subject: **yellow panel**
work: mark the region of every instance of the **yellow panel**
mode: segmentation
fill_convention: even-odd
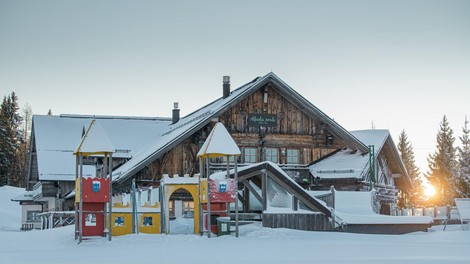
[[[75,187],[76,187],[75,190],[75,203],[79,203],[80,201],[80,178],[76,178]]]
[[[200,198],[200,202],[203,203],[207,203],[207,179],[201,179],[200,188],[200,194],[201,194]]]
[[[164,195],[165,199],[165,204],[168,205],[169,201],[169,199],[173,193],[179,189],[184,189],[188,191],[191,195],[194,201],[194,234],[199,234],[199,220],[200,222],[199,215],[199,185],[197,184],[166,184],[165,187],[165,191]],[[169,215],[167,211],[165,222],[166,222],[166,226],[169,226]]]
[[[112,213],[112,225],[113,223],[112,231],[112,235],[115,236],[130,234],[132,233],[132,213]],[[119,225],[116,220],[117,217],[122,217],[123,221],[122,225]]]
[[[161,224],[160,219],[160,213],[139,213],[139,232],[141,233],[154,234],[160,234],[161,232],[160,228]],[[143,219],[149,217],[151,217],[152,221],[151,220],[152,223],[150,224]]]

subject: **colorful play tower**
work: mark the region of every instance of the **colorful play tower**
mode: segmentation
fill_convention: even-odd
[[[112,191],[112,182],[108,175],[111,175],[112,167],[112,154],[115,150],[109,139],[98,121],[92,120],[81,141],[74,153],[76,157],[76,177],[75,224],[75,238],[81,243],[83,237],[94,236],[107,236],[111,241],[112,233],[112,225],[106,223],[111,223],[112,209],[111,197]],[[83,177],[84,159],[90,157],[101,157],[103,160],[103,167],[99,177]]]

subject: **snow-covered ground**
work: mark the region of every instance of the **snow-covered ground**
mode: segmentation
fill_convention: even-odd
[[[19,230],[21,226],[21,207],[18,202],[12,202],[11,199],[16,197],[25,192],[25,188],[20,188],[8,186],[2,186],[0,189],[0,231],[11,230]]]
[[[94,238],[86,240],[78,246],[73,235],[73,226],[49,230],[21,232],[0,227],[0,263],[154,263],[323,263],[394,263],[470,263],[470,231],[461,231],[460,225],[451,226],[442,232],[442,226],[435,227],[428,232],[421,232],[404,235],[371,235],[328,232],[310,232],[285,229],[276,229],[264,228],[257,224],[241,226],[240,238],[225,236],[210,239],[196,235],[155,235],[143,234],[114,237],[110,243],[104,238]],[[3,214],[12,210],[19,211],[1,200],[0,207],[2,223],[13,214]],[[0,198],[11,195],[16,196],[7,189],[0,189]],[[14,219],[20,219],[15,214]]]

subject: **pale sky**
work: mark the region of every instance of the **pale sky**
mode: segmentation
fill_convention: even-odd
[[[46,114],[49,108],[56,114],[83,114],[149,116],[170,116],[174,101],[178,101],[183,116],[222,96],[222,75],[231,75],[232,89],[272,71],[302,95],[348,130],[369,129],[374,122],[376,128],[389,129],[396,144],[401,130],[405,129],[414,148],[417,164],[424,173],[427,169],[427,155],[434,152],[439,124],[446,113],[454,132],[457,147],[466,115],[470,116],[470,1],[376,1],[155,1],[33,1],[0,0],[0,97],[16,91],[21,107],[29,102],[35,114]]]

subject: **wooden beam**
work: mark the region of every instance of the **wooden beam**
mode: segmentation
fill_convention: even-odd
[[[257,191],[256,193],[256,191],[247,180],[242,180],[241,182],[246,186],[257,200],[262,204],[263,204],[263,200],[262,195],[261,197]]]

